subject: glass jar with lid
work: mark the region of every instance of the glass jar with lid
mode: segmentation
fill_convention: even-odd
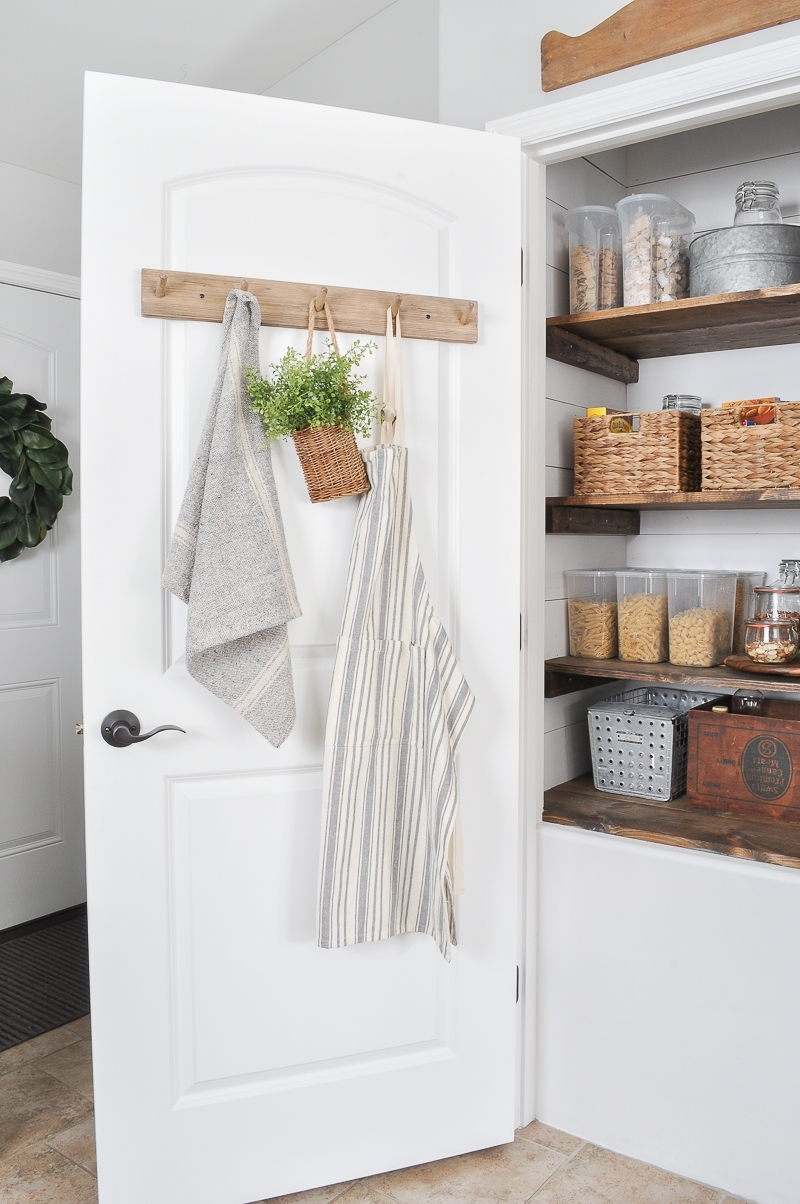
[[[748,657],[759,664],[774,664],[785,663],[794,659],[798,651],[799,638],[797,621],[785,619],[769,619],[767,620],[751,620],[747,625],[745,640],[745,647]]]
[[[789,583],[793,575],[791,570],[784,571],[784,565],[792,565],[797,562],[787,561],[781,563],[781,576],[775,581],[765,586],[754,588],[753,618],[757,620],[782,619],[800,621],[800,582]]]
[[[800,559],[784,559],[780,561],[779,574],[782,584],[789,586],[795,585],[800,586]]]
[[[689,413],[696,415],[700,415],[702,408],[702,401],[701,397],[694,395],[664,395],[662,401],[662,411],[676,410]]]
[[[782,216],[780,206],[780,196],[778,187],[774,182],[764,181],[746,181],[739,185],[735,198],[736,209],[734,219],[734,226],[773,224],[782,224]]]

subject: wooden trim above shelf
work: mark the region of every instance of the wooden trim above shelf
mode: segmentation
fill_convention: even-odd
[[[614,659],[599,659],[566,656],[545,660],[545,697],[554,697],[618,680],[622,691],[625,682],[664,684],[705,691],[717,691],[721,694],[729,694],[739,689],[759,690],[771,694],[784,694],[796,697],[800,696],[800,679],[739,672],[721,666],[706,668],[676,666],[669,663],[650,664]]]
[[[328,329],[322,303],[328,302],[338,332],[385,336],[387,309],[391,306],[395,315],[399,310],[403,337],[469,344],[478,341],[478,304],[469,300],[280,281],[150,269],[142,269],[141,312],[146,317],[222,322],[227,296],[231,290],[243,288],[257,296],[264,326],[307,329],[310,301],[318,299],[316,329]]]
[[[788,344],[800,342],[800,284],[785,287],[686,299],[679,301],[553,317],[547,320],[547,356],[619,380],[620,365],[615,360],[604,365],[609,350],[629,361],[694,353]],[[586,342],[597,344],[604,349],[593,358],[585,346]]]
[[[550,497],[546,498],[546,507],[553,513],[552,523],[567,524],[567,519],[555,518],[556,511],[564,512],[574,509],[582,512],[586,516],[593,512],[600,514],[610,511],[733,509],[787,509],[800,508],[800,490],[784,489],[765,489],[761,490],[713,490],[689,493],[648,493],[621,495],[605,495]],[[590,533],[591,519],[584,517],[585,529],[580,533]],[[638,533],[634,532],[609,532],[599,528],[596,533]],[[552,530],[556,531],[562,528],[553,525]]]
[[[557,824],[634,839],[731,856],[800,869],[800,825],[701,810],[687,806],[684,798],[658,802],[626,796],[602,793],[595,789],[590,774],[544,791],[543,822]]]

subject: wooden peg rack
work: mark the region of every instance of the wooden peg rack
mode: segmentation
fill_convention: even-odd
[[[386,312],[390,305],[395,316],[399,311],[403,337],[471,344],[476,343],[478,336],[478,305],[468,300],[387,292],[259,279],[142,269],[142,315],[149,317],[222,322],[227,295],[233,288],[252,292],[259,301],[263,325],[304,329],[308,326],[309,304],[315,299],[318,312],[316,322],[317,329],[328,329],[323,307],[327,300],[337,331],[370,335],[383,335],[386,331]]]

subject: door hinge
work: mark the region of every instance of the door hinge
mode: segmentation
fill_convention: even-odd
[[[515,1003],[519,1003],[520,983],[520,969],[518,964],[516,967],[516,994]]]
[[[520,257],[520,264],[521,276],[520,281],[521,285],[524,285],[524,248],[521,248]]]
[[[523,648],[523,617],[520,612],[519,621],[519,648],[521,652]]]

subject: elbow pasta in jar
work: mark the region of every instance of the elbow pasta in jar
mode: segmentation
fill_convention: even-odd
[[[737,580],[736,574],[697,573],[668,573],[669,621],[669,658],[672,664],[687,666],[711,667],[722,663],[731,652]]]
[[[616,576],[614,571],[594,571],[575,570],[567,572],[570,655],[598,659],[611,659],[616,657],[618,648],[617,627]]]
[[[636,572],[631,571],[617,573],[618,607],[618,638],[620,659],[648,663],[667,661],[669,654],[668,609],[666,574],[646,571]]]

